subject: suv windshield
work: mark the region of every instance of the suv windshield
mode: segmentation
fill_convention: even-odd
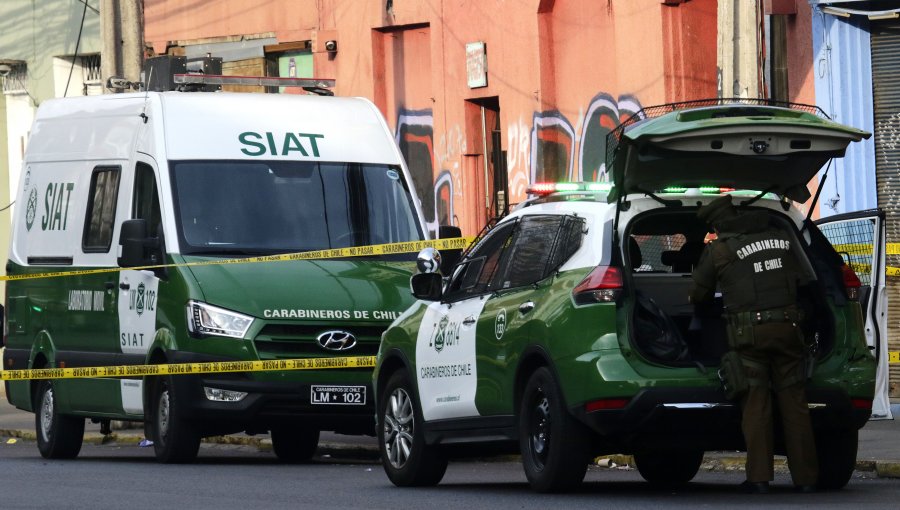
[[[179,237],[183,253],[200,254],[248,255],[336,248],[418,240],[423,238],[417,222],[408,187],[399,168],[394,166],[351,163],[338,163],[266,161],[176,161],[171,163],[172,180]]]

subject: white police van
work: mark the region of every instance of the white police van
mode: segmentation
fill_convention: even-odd
[[[272,94],[188,93],[172,91],[132,93],[45,101],[38,109],[24,159],[9,253],[4,366],[9,369],[157,364],[185,362],[265,360],[375,355],[383,329],[413,302],[407,287],[414,253],[324,260],[219,265],[218,260],[426,239],[426,231],[407,168],[386,122],[373,104],[366,99]],[[94,378],[7,382],[7,398],[14,407],[34,412],[40,452],[47,458],[75,457],[81,448],[85,419],[98,420],[106,431],[110,420],[142,421],[161,462],[184,462],[195,458],[201,437],[238,432],[271,433],[276,454],[284,461],[304,460],[315,452],[320,429],[352,434],[374,434],[370,369],[282,371],[138,378]],[[201,265],[139,270],[142,265],[197,263]],[[72,273],[63,277],[21,279],[34,273]],[[79,270],[118,268],[117,272],[78,274]]]

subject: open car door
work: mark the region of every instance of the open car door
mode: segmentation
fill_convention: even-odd
[[[875,354],[877,362],[876,387],[872,410],[872,419],[892,419],[889,396],[889,389],[887,323],[887,296],[885,286],[886,267],[885,262],[885,214],[879,209],[875,209],[837,215],[817,220],[816,225],[846,262],[856,273],[862,285],[860,289],[860,303],[864,316],[866,341]]]

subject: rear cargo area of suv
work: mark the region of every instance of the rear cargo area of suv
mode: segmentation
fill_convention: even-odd
[[[626,306],[629,311],[632,344],[648,361],[675,366],[703,365],[718,366],[721,357],[728,349],[722,300],[719,293],[713,302],[697,305],[690,303],[688,297],[693,286],[692,272],[703,252],[709,228],[696,217],[697,207],[678,207],[668,206],[640,213],[628,223],[623,244],[625,264],[631,268],[630,281],[631,292]],[[834,344],[834,320],[828,301],[844,300],[840,279],[835,283],[835,254],[829,245],[818,246],[805,239],[797,244],[803,247],[807,257],[804,262],[813,282],[798,289],[800,303],[806,317],[802,325],[805,337],[810,341],[818,341],[818,357],[825,357]],[[802,235],[787,216],[765,208],[771,220],[797,240]],[[822,235],[809,223],[811,240]]]

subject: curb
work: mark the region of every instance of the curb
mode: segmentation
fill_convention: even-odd
[[[377,462],[379,453],[375,446],[348,445],[343,443],[321,442],[316,455],[321,458],[335,458]],[[741,455],[714,453],[707,453],[699,469],[707,472],[718,471],[745,471],[745,457]],[[272,451],[271,439],[237,435],[207,437],[201,441],[206,444],[247,446],[256,448],[261,451]],[[859,472],[875,473],[879,478],[900,478],[900,461],[876,460],[858,460],[855,470]],[[142,435],[113,433],[105,436],[95,432],[85,434],[84,443],[98,445],[129,445],[136,446],[144,439]],[[599,468],[616,469],[633,469],[635,465],[633,456],[616,454],[596,457],[592,465]],[[32,431],[9,429],[0,429],[0,438],[12,438],[36,442],[36,434]],[[788,473],[787,461],[782,457],[775,459],[775,472]],[[503,457],[508,460],[518,459],[517,455]]]

